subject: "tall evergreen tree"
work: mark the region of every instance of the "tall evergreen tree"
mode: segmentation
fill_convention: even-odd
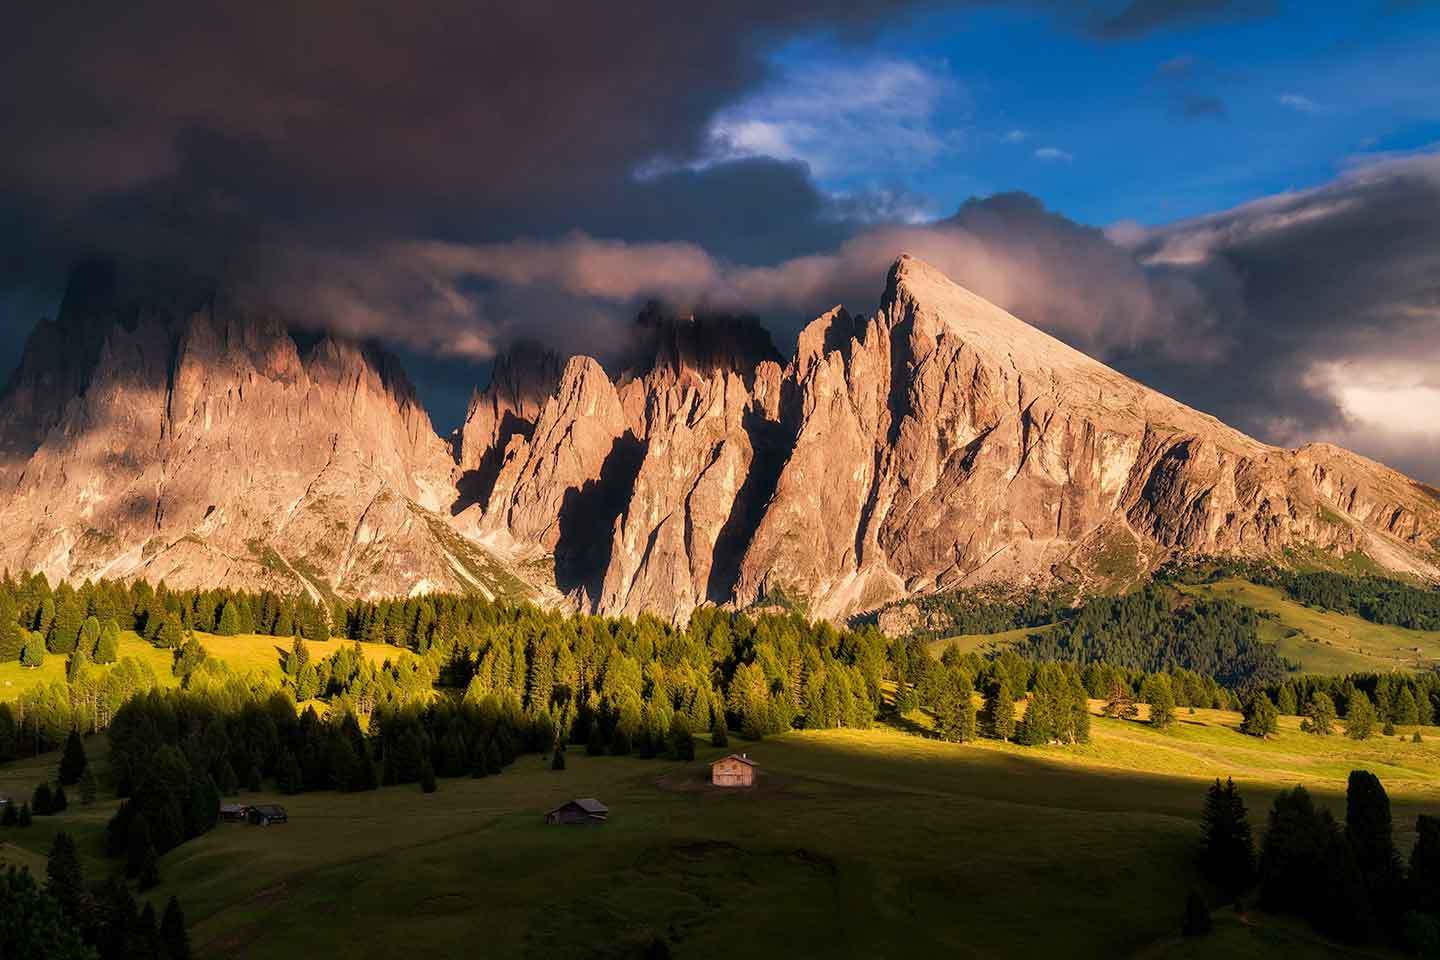
[[[1278,729],[1278,710],[1263,691],[1256,691],[1246,703],[1241,726],[1241,731],[1249,735],[1262,738],[1275,734]]]
[[[120,629],[118,623],[113,619],[107,619],[102,626],[100,635],[95,645],[92,658],[96,664],[108,664],[116,662],[118,658],[120,635]]]
[[[1250,886],[1254,875],[1254,842],[1246,808],[1231,778],[1223,786],[1217,778],[1208,791],[1202,815],[1201,867],[1207,879],[1230,899],[1234,899]]]
[[[58,901],[72,923],[79,923],[82,918],[82,908],[86,894],[81,865],[74,842],[67,832],[61,830],[54,838],[47,862],[47,892]]]
[[[1411,852],[1409,876],[1410,898],[1416,910],[1440,919],[1440,817],[1422,814],[1417,817],[1416,828],[1416,840]]]
[[[41,634],[33,631],[27,638],[23,646],[20,661],[24,667],[36,668],[43,665],[46,652],[45,642]]]
[[[80,629],[76,648],[76,652],[83,652],[87,658],[91,658],[102,631],[101,624],[95,616],[91,615],[84,620]]]
[[[1336,717],[1336,709],[1333,699],[1326,693],[1318,691],[1311,695],[1301,725],[1302,731],[1324,736],[1332,735]]]
[[[88,760],[82,739],[78,731],[72,729],[68,735],[59,768],[59,782],[63,785],[73,785],[79,783],[88,765]]]
[[[160,924],[159,931],[160,942],[165,952],[166,960],[191,960],[192,954],[183,914],[178,900],[172,895],[167,902]]]
[[[19,659],[24,645],[25,633],[19,622],[19,609],[6,591],[0,590],[0,663],[14,662]]]
[[[1345,837],[1352,851],[1370,900],[1378,916],[1393,924],[1399,919],[1397,907],[1404,892],[1400,857],[1393,840],[1393,825],[1389,798],[1378,778],[1368,771],[1355,770],[1348,777]]]
[[[241,618],[239,609],[233,599],[227,599],[223,606],[217,622],[216,633],[221,636],[237,636],[241,631]]]
[[[58,605],[48,638],[48,646],[49,652],[62,655],[72,653],[76,648],[85,616],[85,611],[78,599],[70,598],[63,601]]]
[[[19,742],[19,733],[14,714],[9,704],[0,702],[0,764],[13,760],[18,756]]]
[[[992,683],[987,691],[985,706],[985,717],[987,726],[992,736],[1003,741],[1009,741],[1015,734],[1015,696],[1008,677],[1002,673]]]
[[[1367,695],[1362,691],[1356,691],[1347,704],[1347,710],[1344,723],[1346,736],[1355,740],[1366,740],[1374,734],[1377,718],[1376,710]]]

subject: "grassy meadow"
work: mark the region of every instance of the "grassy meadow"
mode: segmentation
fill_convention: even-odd
[[[1275,644],[1282,658],[1300,665],[1301,672],[1311,674],[1382,673],[1398,670],[1430,669],[1440,664],[1440,631],[1420,631],[1374,623],[1357,617],[1310,607],[1292,600],[1279,589],[1232,578],[1206,584],[1174,586],[1190,595],[1223,598],[1274,616],[1262,621],[1259,628],[1260,639]],[[962,634],[933,641],[927,646],[936,658],[951,646],[963,653],[975,652],[984,655],[1020,645],[1028,636],[1054,629],[1054,624],[987,634]]]
[[[1197,942],[1176,937],[1206,783],[1231,774],[1242,787],[1258,834],[1274,793],[1299,782],[1343,816],[1345,776],[1356,766],[1376,771],[1393,797],[1398,843],[1408,852],[1415,813],[1440,813],[1440,729],[1426,729],[1421,745],[1393,738],[1362,742],[1300,734],[1294,718],[1283,718],[1279,735],[1263,742],[1238,733],[1236,713],[1182,710],[1172,731],[1098,717],[1088,746],[1036,749],[985,741],[957,746],[926,737],[927,718],[916,713],[896,727],[793,733],[756,743],[732,742],[759,760],[761,779],[753,790],[719,791],[706,784],[706,761],[726,752],[706,745],[694,764],[568,753],[568,770],[552,772],[543,758],[525,755],[498,777],[444,780],[431,796],[412,785],[359,794],[313,793],[283,798],[291,823],[269,828],[225,824],[163,857],[157,903],[174,893],[183,900],[198,956],[221,958],[448,956],[466,953],[522,958],[638,956],[657,936],[667,940],[676,957],[767,956],[896,957],[917,955],[1193,958],[1351,956],[1316,939],[1303,925],[1255,914],[1217,913],[1215,934]],[[61,826],[79,835],[91,877],[110,866],[99,859],[100,832],[116,801],[103,795],[99,803],[0,834],[0,860],[41,868],[53,832]],[[597,796],[611,807],[611,822],[599,827],[546,827],[543,811],[576,796]],[[57,760],[55,755],[0,768],[0,792],[25,796]],[[104,737],[89,742],[103,768]]]
[[[1188,593],[1218,597],[1273,614],[1277,618],[1261,624],[1261,637],[1275,643],[1284,658],[1300,663],[1304,673],[1339,674],[1354,672],[1387,672],[1398,669],[1428,669],[1440,662],[1440,631],[1420,631],[1373,623],[1358,617],[1313,608],[1289,599],[1281,590],[1238,579],[1227,579],[1208,584],[1178,587]]]
[[[272,636],[252,634],[222,636],[196,632],[195,636],[210,655],[225,661],[231,669],[241,673],[258,672],[278,681],[283,674],[282,663],[290,648],[290,641]],[[0,702],[15,700],[28,687],[41,683],[64,682],[67,656],[48,653],[41,667],[28,668],[15,661],[0,663]],[[172,675],[173,650],[155,647],[131,631],[122,632],[119,647],[119,658],[134,658],[149,665],[162,686],[175,686],[180,681]],[[404,652],[392,645],[360,644],[368,659],[378,664],[387,659],[397,660]],[[350,640],[305,641],[315,659],[325,659],[341,647],[353,644]],[[92,665],[91,669],[105,671],[109,666]]]

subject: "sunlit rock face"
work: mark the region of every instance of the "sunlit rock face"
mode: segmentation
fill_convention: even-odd
[[[836,308],[807,325],[787,361],[749,319],[642,316],[636,356],[614,380],[596,361],[521,344],[497,360],[490,385],[476,394],[452,448],[438,438],[393,358],[336,338],[296,336],[279,320],[195,288],[130,300],[100,276],[81,277],[57,320],[38,329],[0,410],[0,520],[12,534],[0,547],[0,564],[61,577],[163,577],[175,585],[263,586],[365,596],[465,589],[605,612],[684,618],[699,605],[799,602],[814,616],[840,617],[909,596],[979,584],[1040,585],[1064,581],[1088,590],[1122,585],[1178,556],[1275,556],[1290,548],[1363,553],[1386,568],[1431,577],[1440,576],[1440,494],[1380,465],[1328,444],[1286,450],[1265,445],[1129,379],[968,292],[920,261],[902,256],[891,269],[879,311],[864,318]]]

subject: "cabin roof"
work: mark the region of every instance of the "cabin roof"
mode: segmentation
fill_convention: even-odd
[[[273,804],[259,804],[248,808],[264,816],[274,816],[287,814],[283,806]]]
[[[721,758],[713,762],[711,767],[727,761],[736,761],[752,767],[757,766],[754,761],[744,754],[732,754]]]
[[[575,800],[571,801],[588,813],[608,813],[608,807],[597,799],[593,798],[580,798]]]

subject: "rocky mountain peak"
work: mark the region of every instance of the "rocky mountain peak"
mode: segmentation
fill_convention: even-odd
[[[1268,557],[1296,547],[1366,555],[1389,570],[1440,579],[1440,494],[1381,465],[1324,443],[1290,451],[1269,446],[1135,382],[958,286],[925,262],[902,256],[891,269],[879,311],[862,318],[838,306],[807,324],[787,365],[752,319],[641,314],[645,358],[616,385],[597,361],[519,344],[497,360],[489,385],[474,396],[456,451],[446,451],[393,357],[337,337],[294,332],[272,312],[244,308],[221,295],[132,297],[102,273],[80,278],[58,321],[37,329],[0,415],[0,529],[0,566],[66,577],[143,576],[185,585],[225,585],[373,595],[452,589],[563,602],[603,612],[655,612],[681,620],[700,604],[798,603],[814,616],[840,617],[906,597],[970,586],[1070,583],[1082,590],[1123,588],[1171,558],[1212,554]]]

